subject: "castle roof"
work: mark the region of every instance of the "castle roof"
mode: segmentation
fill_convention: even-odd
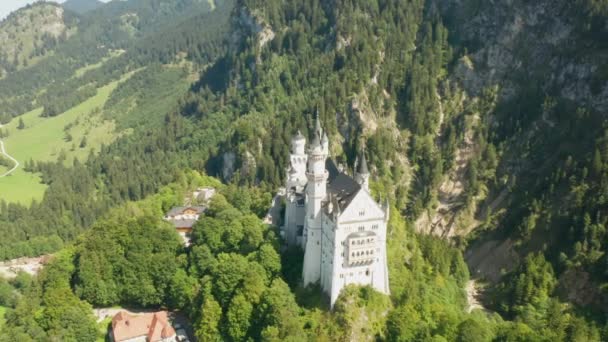
[[[305,138],[303,134],[302,134],[300,130],[298,130],[296,136],[295,134],[294,140],[305,140]]]
[[[361,186],[350,176],[338,170],[333,160],[328,158],[326,162],[326,169],[329,175],[327,191],[335,201],[341,211],[344,211],[355,197],[357,193],[361,190]]]
[[[366,159],[365,154],[363,151],[361,151],[358,165],[357,172],[357,173],[362,174],[369,174],[368,166],[367,163]]]

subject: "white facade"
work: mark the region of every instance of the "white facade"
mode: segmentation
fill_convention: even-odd
[[[385,294],[389,294],[388,272],[386,256],[386,226],[389,214],[387,205],[381,207],[370,195],[368,182],[369,174],[364,155],[358,160],[357,171],[354,178],[338,170],[333,161],[328,159],[329,152],[327,135],[323,131],[317,119],[314,135],[310,147],[305,155],[305,139],[299,132],[292,142],[291,164],[287,171],[286,190],[286,206],[284,223],[285,237],[289,245],[296,245],[304,248],[303,285],[319,283],[333,306],[342,288],[349,284],[368,285]]]

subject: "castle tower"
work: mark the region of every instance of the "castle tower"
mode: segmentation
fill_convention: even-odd
[[[369,192],[369,180],[370,174],[368,168],[364,151],[361,151],[358,161],[357,169],[355,175],[355,179],[358,184],[367,191]]]
[[[303,242],[305,249],[303,271],[303,280],[304,286],[319,281],[321,276],[322,228],[322,217],[321,206],[327,195],[326,190],[328,175],[325,165],[328,154],[328,149],[327,137],[323,132],[317,113],[316,123],[312,141],[309,149],[307,177],[308,182],[306,188],[306,215],[304,229],[304,237]]]
[[[307,180],[306,175],[306,169],[308,157],[305,151],[306,140],[299,130],[296,135],[292,139],[291,144],[290,165],[287,171],[287,189],[288,191],[294,187],[303,187],[306,183]]]
[[[286,242],[290,245],[296,245],[298,242],[298,237],[301,232],[304,218],[303,217],[304,213],[301,207],[303,200],[301,193],[307,181],[306,170],[308,156],[305,151],[306,140],[299,130],[296,135],[292,138],[289,166],[286,171],[286,200],[285,217],[284,221]]]

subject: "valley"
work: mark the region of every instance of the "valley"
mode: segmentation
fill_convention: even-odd
[[[42,109],[37,109],[19,116],[25,125],[23,129],[18,128],[19,123],[16,119],[3,127],[8,136],[3,141],[3,146],[10,150],[15,161],[20,165],[32,161],[56,161],[60,159],[67,165],[71,165],[76,158],[83,162],[91,151],[98,151],[102,145],[111,143],[120,134],[115,132],[115,125],[112,121],[104,119],[102,109],[114,89],[122,82],[126,81],[132,74],[124,76],[121,80],[113,82],[97,90],[97,94],[62,114],[49,118],[41,118]],[[0,198],[8,202],[16,202],[28,204],[33,200],[40,200],[46,188],[40,181],[39,176],[16,166],[7,176],[0,179],[0,188],[8,190],[0,192]]]

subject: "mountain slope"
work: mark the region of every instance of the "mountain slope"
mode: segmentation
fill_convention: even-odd
[[[103,5],[103,2],[96,0],[67,0],[61,5],[66,9],[79,14],[84,14],[88,12],[98,8]]]
[[[54,3],[39,2],[33,5],[29,5],[11,14],[0,23],[0,79],[8,74],[35,64],[41,61],[55,50],[56,46],[67,39],[76,32],[77,20],[64,12],[63,8]]]

